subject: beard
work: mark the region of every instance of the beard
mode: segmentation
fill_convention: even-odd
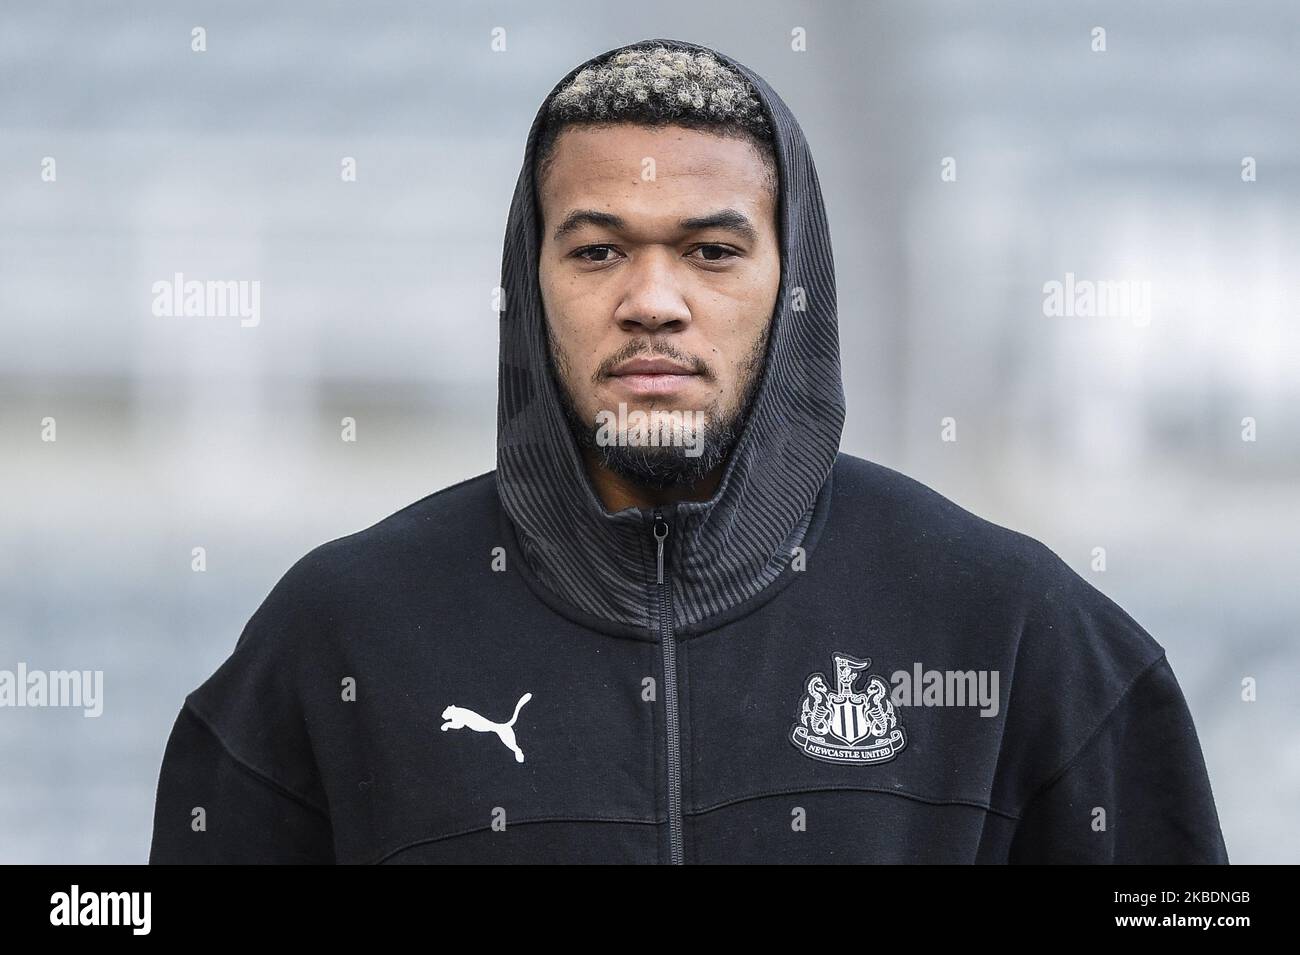
[[[768,338],[767,330],[751,350],[742,366],[741,396],[731,409],[725,409],[717,399],[693,417],[697,420],[703,418],[703,425],[682,424],[682,429],[652,445],[641,429],[619,430],[616,440],[601,439],[604,428],[594,421],[587,421],[577,411],[569,381],[568,364],[553,337],[548,322],[547,332],[552,369],[564,415],[580,451],[590,454],[605,469],[640,487],[656,490],[693,487],[725,462],[741,436],[757,391]],[[644,348],[637,354],[666,354],[656,348]],[[652,419],[661,412],[646,410],[646,417]]]

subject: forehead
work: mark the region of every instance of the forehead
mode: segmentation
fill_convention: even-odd
[[[768,184],[768,166],[756,147],[746,139],[678,126],[650,127],[626,123],[608,126],[577,126],[564,129],[557,138],[549,171],[539,185],[539,200],[544,210],[563,215],[566,208],[598,202],[635,202],[639,195],[656,206],[668,202],[740,206],[766,221],[773,203]]]

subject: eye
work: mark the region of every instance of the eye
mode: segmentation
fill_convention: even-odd
[[[571,256],[592,264],[606,264],[613,261],[618,250],[613,245],[592,245],[575,250]],[[701,251],[700,261],[715,263],[725,262],[740,255],[737,251],[724,245],[713,243],[706,243],[692,249],[690,254]]]
[[[594,258],[588,256],[593,253],[611,253],[615,251],[614,247],[607,245],[595,245],[578,249],[571,253],[573,256],[594,264],[603,264],[613,260],[607,255],[602,257]]]
[[[732,249],[726,246],[718,244],[704,244],[693,250],[702,252],[706,251],[710,254],[703,255],[703,261],[710,262],[723,262],[731,258],[737,257],[739,253]]]

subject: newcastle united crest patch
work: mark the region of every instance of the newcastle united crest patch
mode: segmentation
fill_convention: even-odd
[[[871,658],[859,659],[835,651],[833,658],[835,669],[835,689],[828,687],[825,676],[820,672],[812,674],[806,682],[806,693],[801,702],[798,723],[793,725],[790,741],[808,756],[824,761],[851,764],[868,764],[888,761],[904,748],[906,739],[888,694],[888,686],[878,675],[870,675],[861,691],[854,688],[860,673],[871,666]]]

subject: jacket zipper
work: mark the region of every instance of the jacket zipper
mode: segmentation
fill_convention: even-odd
[[[666,728],[667,732],[668,813],[671,864],[683,864],[683,839],[680,738],[677,686],[676,646],[673,636],[671,585],[664,572],[664,550],[670,524],[662,517],[659,507],[653,511],[653,534],[657,547],[658,623],[663,656]]]

